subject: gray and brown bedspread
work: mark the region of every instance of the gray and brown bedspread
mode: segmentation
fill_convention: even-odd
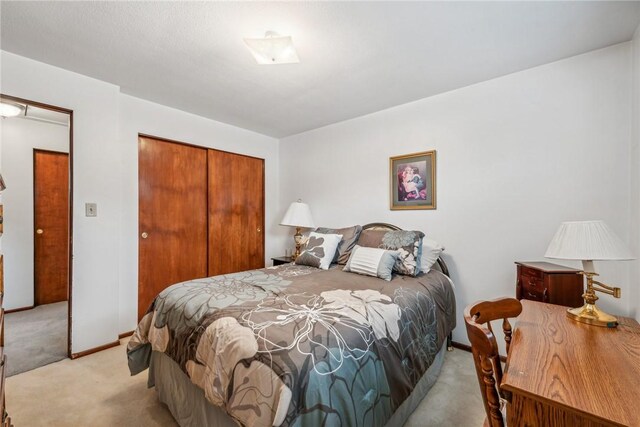
[[[164,353],[175,361],[198,387],[202,388],[208,401],[225,409],[229,415],[244,426],[383,426],[409,394],[430,365],[455,323],[455,302],[451,281],[440,272],[434,271],[414,277],[396,275],[391,281],[344,272],[339,267],[324,271],[310,267],[287,264],[281,266],[219,276],[176,284],[166,289],[157,297],[130,340],[127,350],[131,374],[137,374],[148,367],[152,350]]]

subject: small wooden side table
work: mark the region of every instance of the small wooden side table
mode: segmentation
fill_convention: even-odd
[[[578,307],[583,305],[584,279],[579,270],[546,262],[514,262],[517,266],[516,297],[519,300],[529,300],[572,307]]]
[[[282,256],[278,257],[274,257],[270,259],[273,261],[273,266],[276,266],[293,262],[292,258],[290,257],[285,256]]]

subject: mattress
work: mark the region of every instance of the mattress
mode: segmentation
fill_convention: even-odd
[[[287,264],[281,266],[190,281],[170,286],[157,297],[141,321],[128,346],[129,368],[134,375],[154,363],[150,379],[181,425],[192,425],[189,417],[181,415],[187,399],[169,396],[171,387],[188,379],[190,396],[198,389],[210,408],[214,408],[235,423],[247,426],[386,426],[404,422],[415,396],[422,398],[428,370],[435,363],[448,334],[455,326],[455,303],[451,281],[443,274],[434,270],[416,277],[396,276],[391,281],[345,272],[338,267],[325,271],[310,267]],[[164,374],[178,369],[183,375]]]
[[[160,401],[166,404],[175,419],[181,427],[201,427],[205,426],[226,427],[238,427],[238,422],[229,416],[223,408],[211,404],[206,398],[202,389],[194,385],[189,378],[172,359],[163,353],[154,351],[151,356],[148,385],[155,388]],[[384,427],[402,427],[407,420],[435,383],[440,373],[444,359],[446,343],[444,344],[429,367],[410,395],[400,406],[386,423]]]

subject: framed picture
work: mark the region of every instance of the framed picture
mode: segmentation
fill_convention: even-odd
[[[390,160],[390,210],[436,209],[436,150],[391,157]]]

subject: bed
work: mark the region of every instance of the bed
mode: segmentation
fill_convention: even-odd
[[[345,272],[338,265],[326,270],[292,264],[212,277],[176,284],[159,293],[126,347],[132,376],[149,368],[149,387],[155,386],[160,400],[165,403],[181,426],[310,426],[402,426],[435,382],[441,369],[448,340],[455,325],[455,299],[446,264],[439,258],[437,267],[415,277],[396,275],[391,281]],[[391,224],[367,224],[364,229],[400,230]]]

